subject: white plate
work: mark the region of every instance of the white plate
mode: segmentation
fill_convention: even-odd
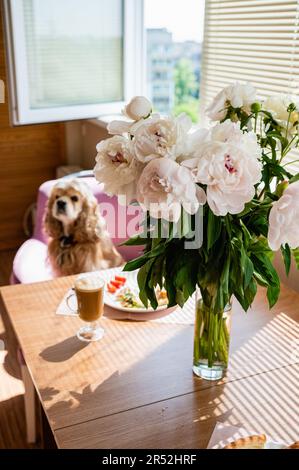
[[[287,445],[282,443],[273,441],[271,440],[267,440],[265,444],[265,449],[286,449],[287,447]]]
[[[137,295],[139,291],[137,280],[137,275],[138,271],[128,272],[123,272],[121,268],[113,268],[101,272],[101,277],[105,280],[106,286],[105,284],[104,303],[114,309],[119,310],[124,312],[137,313],[146,313],[159,311],[168,309],[167,305],[159,306],[155,311],[152,307],[146,308],[133,308],[123,307],[120,303],[116,298],[121,289],[128,287]],[[108,283],[115,278],[115,275],[121,275],[122,277],[126,277],[127,280],[124,286],[116,291],[114,294],[108,292],[107,287]]]

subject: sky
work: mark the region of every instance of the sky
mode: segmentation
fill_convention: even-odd
[[[178,41],[193,40],[202,42],[203,36],[204,14],[204,0],[145,0],[145,22],[147,28],[166,28],[173,33],[173,37],[174,41]]]

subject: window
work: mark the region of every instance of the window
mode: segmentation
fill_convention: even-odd
[[[143,0],[75,0],[5,0],[5,15],[8,51],[12,117],[15,124],[22,124],[74,119],[90,118],[119,111],[125,101],[133,95],[143,93]]]
[[[201,50],[203,35],[204,9],[205,0],[186,0],[182,1],[164,0],[145,0],[145,21],[147,41],[147,95],[153,103],[155,111],[165,114],[173,113],[177,115],[185,111],[191,118],[196,123],[199,115],[199,90],[201,62]]]

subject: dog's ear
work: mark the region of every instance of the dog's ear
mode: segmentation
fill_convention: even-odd
[[[56,239],[63,235],[63,230],[62,223],[53,217],[52,212],[52,210],[54,202],[54,194],[52,193],[48,200],[44,217],[43,223],[43,227],[46,234],[50,237]]]
[[[77,219],[74,224],[74,237],[77,242],[92,241],[97,241],[99,237],[98,229],[99,221],[99,210],[97,201],[94,196],[86,197],[83,202],[82,209]]]

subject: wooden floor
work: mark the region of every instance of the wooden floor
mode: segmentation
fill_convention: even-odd
[[[28,448],[33,446],[27,445],[26,440],[23,395],[24,391],[23,384],[20,378],[20,371],[16,355],[17,347],[16,339],[11,327],[5,315],[0,311],[0,449]],[[11,271],[12,263],[15,253],[13,250],[6,252],[0,252],[0,285],[8,285]]]

